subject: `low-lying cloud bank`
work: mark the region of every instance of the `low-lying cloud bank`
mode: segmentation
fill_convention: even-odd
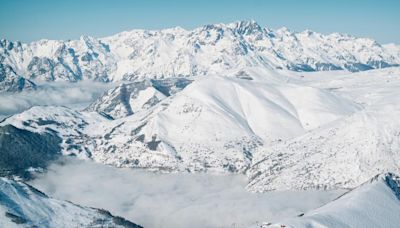
[[[109,89],[116,85],[109,83],[83,82],[71,83],[67,82],[53,82],[49,83],[44,83],[38,84],[38,89],[35,91],[25,91],[18,93],[4,93],[0,94],[0,117],[14,114],[25,110],[32,106],[39,105],[61,105],[79,108],[85,107],[89,103],[95,99],[108,89]]]
[[[238,175],[218,176],[206,174],[156,174],[140,170],[128,169],[120,169],[90,162],[69,159],[50,166],[48,172],[38,176],[31,184],[50,195],[58,198],[67,200],[87,206],[105,208],[115,214],[122,216],[146,227],[241,227],[255,224],[260,221],[274,221],[289,216],[294,216],[319,206],[333,199],[339,195],[340,191],[332,192],[313,191],[303,192],[273,192],[261,194],[250,193],[245,190],[246,180],[245,176]]]

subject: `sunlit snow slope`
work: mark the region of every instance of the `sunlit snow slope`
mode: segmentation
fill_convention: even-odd
[[[318,76],[305,84],[319,84],[333,88],[336,93],[346,96],[363,105],[364,109],[330,123],[320,128],[314,129],[301,136],[279,143],[260,151],[254,159],[252,167],[248,173],[250,181],[248,188],[253,191],[261,192],[271,190],[321,188],[354,187],[367,180],[378,173],[387,172],[399,173],[400,169],[400,123],[399,119],[400,111],[400,98],[398,89],[400,85],[400,69],[392,69],[381,72],[366,72],[361,74],[347,75],[338,78],[322,79]],[[324,82],[318,82],[315,78],[320,78]]]
[[[81,227],[121,227],[137,228],[141,227],[120,217],[115,217],[105,210],[79,206],[70,202],[53,199],[31,186],[24,183],[4,178],[0,178],[0,227],[7,227]]]
[[[326,123],[350,114],[360,109],[359,105],[325,90],[286,82],[286,78],[274,72],[263,72],[266,74],[256,74],[249,70],[247,79],[231,77],[208,76],[197,79],[180,92],[160,100],[153,105],[135,114],[114,120],[96,113],[73,111],[63,107],[36,107],[6,119],[1,125],[11,124],[17,127],[37,132],[51,130],[57,132],[63,140],[62,147],[63,153],[92,158],[102,163],[126,167],[135,167],[168,170],[245,172],[252,162],[253,154],[257,148],[304,134],[308,130],[313,129]],[[121,93],[117,93],[120,98],[116,99],[112,96],[102,97],[103,104],[121,103]],[[119,113],[120,105],[110,106],[109,114]],[[136,101],[130,94],[124,98],[131,101],[130,107],[134,107]],[[112,112],[114,106],[118,112]]]
[[[375,177],[331,202],[321,207],[306,213],[298,218],[284,220],[277,224],[265,225],[261,227],[294,227],[298,228],[305,227],[353,227],[376,228],[398,227],[400,223],[400,178],[394,174],[389,173],[379,175]]]

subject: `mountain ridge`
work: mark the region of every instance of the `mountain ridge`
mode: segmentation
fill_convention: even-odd
[[[262,27],[254,21],[239,21],[226,24],[210,24],[191,30],[186,30],[179,27],[160,30],[132,30],[101,38],[82,36],[76,40],[48,40],[44,39],[28,43],[14,42],[3,39],[0,42],[0,62],[5,70],[9,68],[18,76],[27,80],[68,81],[92,80],[105,82],[126,80],[133,81],[138,79],[151,78],[156,79],[174,77],[187,77],[214,74],[224,75],[226,71],[238,71],[247,67],[258,67],[296,71],[317,71],[336,70],[359,71],[400,65],[400,49],[398,45],[390,44],[382,45],[374,40],[366,38],[357,38],[349,35],[336,33],[326,35],[308,30],[296,33],[284,28],[274,30]]]
[[[82,206],[66,201],[59,200],[49,197],[44,193],[28,184],[8,178],[0,177],[0,225],[3,227],[86,227],[102,227],[139,228],[143,227],[118,216],[114,216],[106,210]]]
[[[399,214],[397,213],[400,208],[400,177],[392,173],[383,173],[377,175],[353,189],[350,190],[336,199],[320,207],[300,215],[295,218],[289,218],[275,224],[267,223],[261,226],[262,228],[295,227],[383,227],[396,227],[400,220]]]
[[[254,73],[249,70],[246,79],[233,77],[207,76],[198,78],[188,85],[187,79],[183,81],[184,89],[179,87],[183,80],[158,80],[130,83],[128,89],[131,93],[121,92],[121,86],[112,89],[82,112],[63,107],[35,107],[5,119],[0,126],[9,124],[30,131],[40,133],[46,132],[55,133],[62,139],[61,153],[65,155],[73,155],[83,158],[91,158],[95,161],[119,167],[132,167],[164,171],[244,173],[249,167],[256,149],[263,145],[297,136],[328,122],[345,116],[360,109],[359,105],[330,92],[314,88],[285,83],[284,78],[273,73],[269,75],[265,72]],[[154,85],[159,88],[163,85],[173,95],[154,100]],[[138,99],[144,91],[144,99]],[[304,95],[300,98],[296,95],[300,93]],[[126,109],[127,102],[130,108]],[[150,87],[150,93],[146,93]]]

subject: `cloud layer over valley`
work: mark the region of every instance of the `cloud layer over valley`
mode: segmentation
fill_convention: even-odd
[[[250,193],[245,190],[246,180],[245,176],[237,175],[222,175],[218,176],[203,174],[166,174],[154,173],[131,169],[120,169],[102,165],[87,161],[73,160],[69,159],[50,166],[48,172],[40,175],[31,184],[47,193],[51,196],[67,200],[87,206],[106,208],[115,214],[126,218],[148,227],[194,227],[241,226],[253,224],[257,221],[273,221],[290,216],[294,216],[319,206],[333,199],[344,191],[328,192],[317,192],[313,191],[301,192],[273,192],[261,194]]]

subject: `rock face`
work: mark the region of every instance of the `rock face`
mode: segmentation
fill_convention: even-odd
[[[0,178],[0,226],[3,227],[87,227],[99,227],[142,228],[140,226],[122,218],[123,217],[114,216],[109,212],[105,210],[80,206],[72,203],[51,198],[33,187],[24,183],[5,178]]]
[[[363,184],[339,197],[335,200],[321,207],[306,213],[296,218],[287,219],[276,224],[269,225],[265,224],[263,227],[297,227],[377,227],[381,228],[390,227],[397,227],[400,222],[400,217],[399,213],[400,207],[400,177],[391,173],[387,173],[376,176]]]
[[[23,90],[35,90],[36,88],[36,84],[29,80],[23,77],[17,75],[13,68],[7,65],[4,65],[0,63],[0,92],[19,92]]]
[[[27,79],[54,81],[63,80],[72,82],[85,79],[107,82],[108,81],[133,80],[147,78],[187,77],[192,76],[214,74],[223,74],[228,70],[239,70],[246,67],[257,67],[281,69],[286,69],[294,71],[317,71],[338,70],[359,71],[400,65],[400,48],[396,45],[381,45],[373,40],[365,38],[356,38],[348,35],[338,34],[323,35],[309,30],[298,33],[292,32],[285,28],[274,30],[263,28],[254,21],[242,21],[233,23],[208,25],[189,31],[179,28],[175,28],[156,31],[134,30],[99,39],[83,36],[78,40],[65,41],[47,40],[42,40],[30,43],[13,42],[4,39],[0,41],[0,64],[5,68],[10,69],[6,74],[7,78],[21,76]]]
[[[96,111],[105,114],[111,118],[116,119],[124,117],[147,110],[154,106],[165,98],[175,94],[183,89],[192,82],[190,80],[183,78],[171,78],[162,80],[146,79],[141,81],[129,83],[123,83],[119,86],[110,90],[91,104],[85,111]]]

